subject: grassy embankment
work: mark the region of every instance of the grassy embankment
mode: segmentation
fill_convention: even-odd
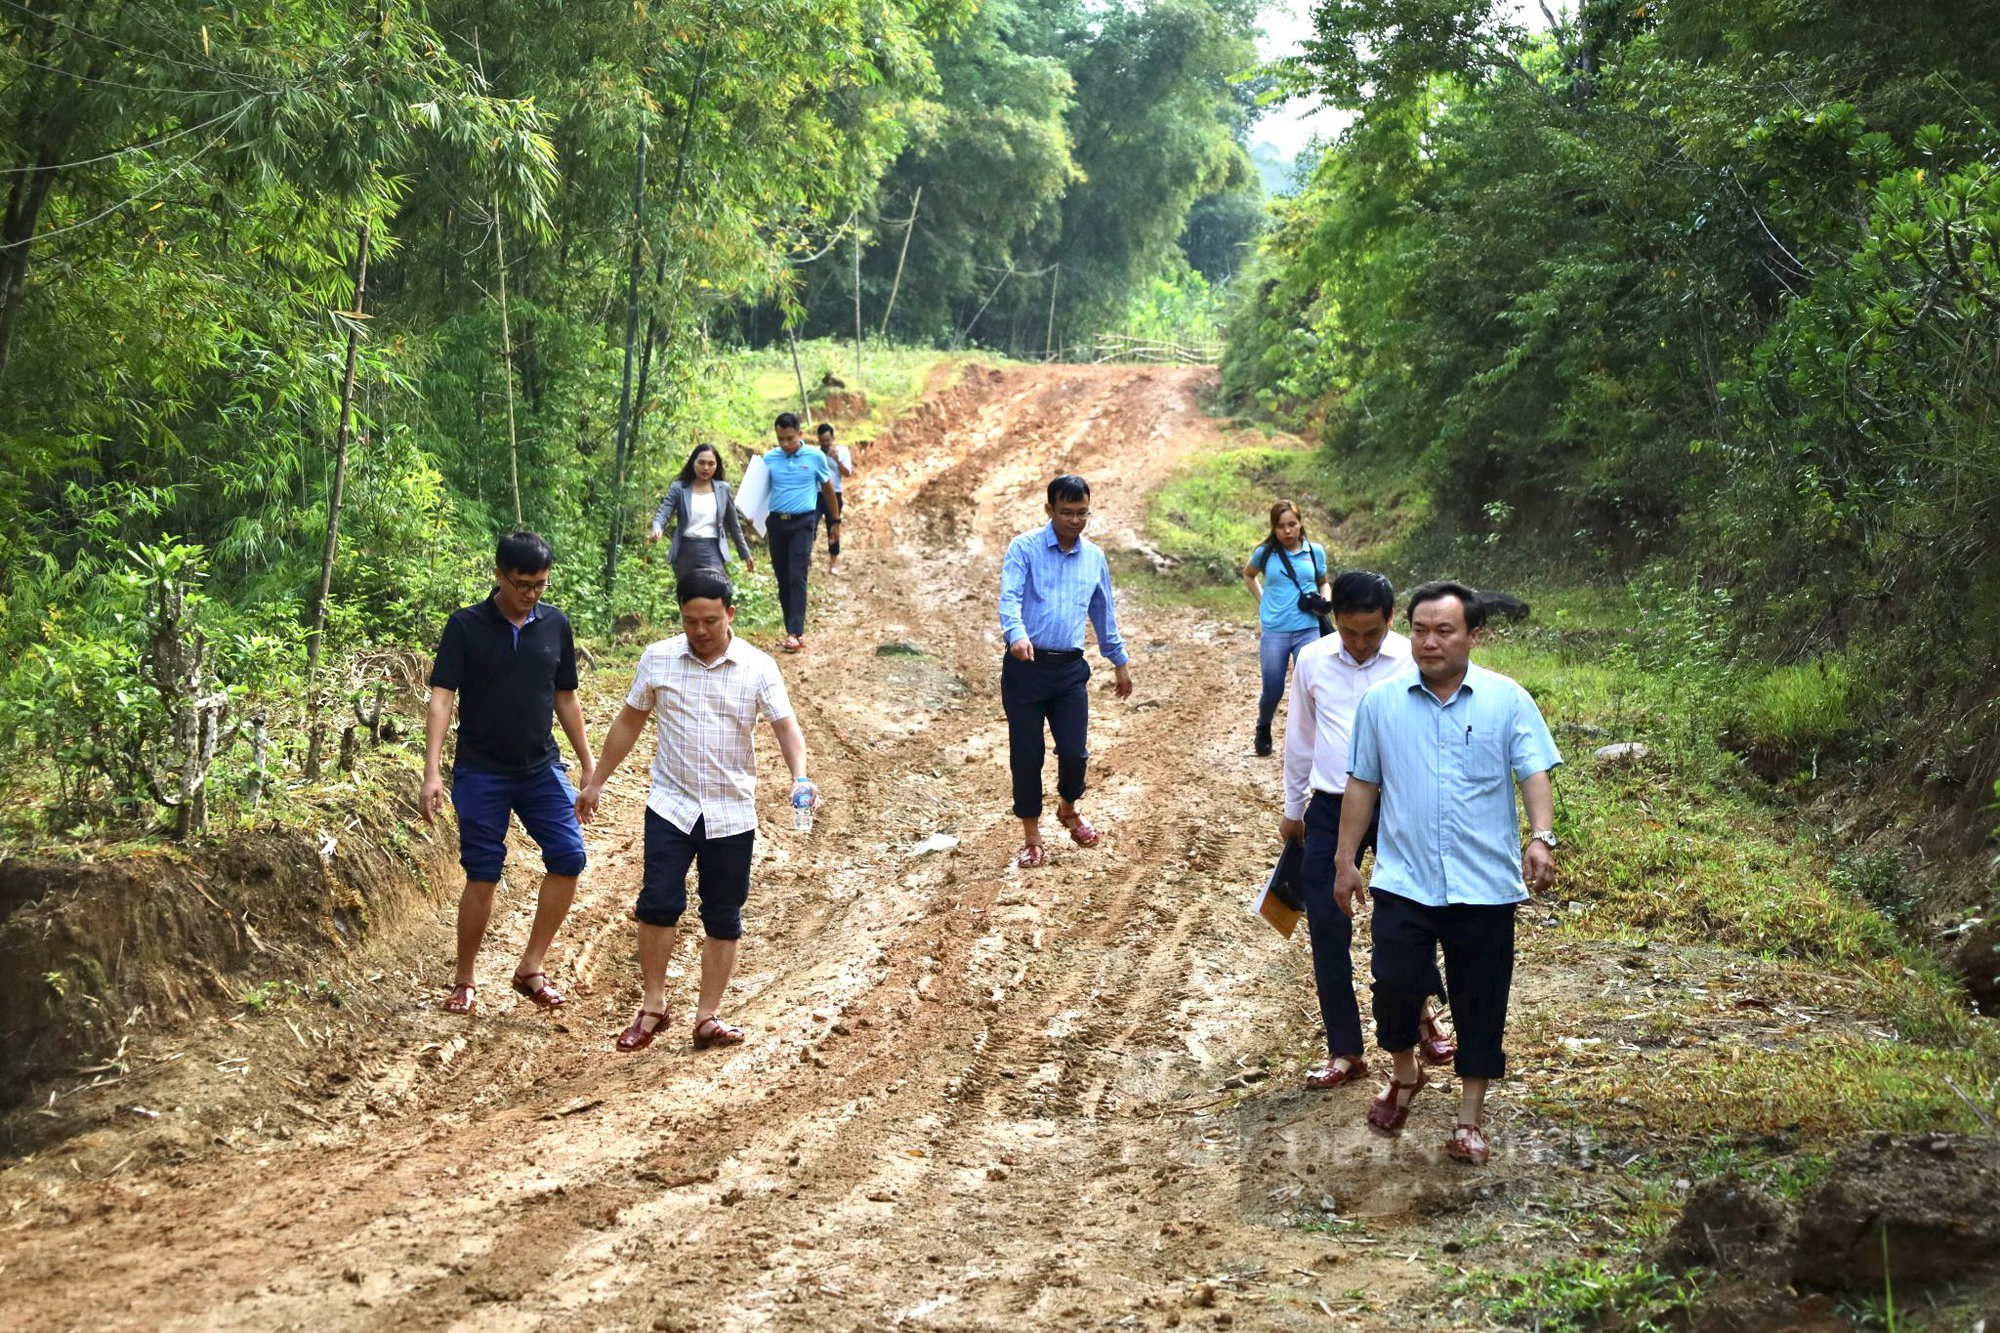
[[[1417,483],[1364,466],[1336,468],[1325,453],[1246,429],[1239,445],[1181,473],[1150,498],[1151,539],[1180,565],[1166,576],[1131,570],[1126,586],[1254,623],[1235,571],[1263,532],[1266,506],[1279,495],[1299,501],[1337,568],[1375,567],[1402,587],[1443,575],[1522,596],[1534,609],[1525,624],[1490,628],[1475,659],[1522,682],[1536,697],[1569,761],[1557,776],[1562,881],[1536,913],[1553,927],[1525,938],[1526,968],[1539,950],[1613,956],[1651,986],[1642,1004],[1629,992],[1584,997],[1566,1013],[1517,1012],[1512,1039],[1522,1069],[1546,1071],[1516,1091],[1539,1119],[1621,1148],[1640,1193],[1620,1229],[1626,1254],[1670,1221],[1690,1181],[1727,1173],[1794,1195],[1817,1180],[1837,1142],[1867,1131],[1978,1131],[2000,1092],[2000,1030],[1970,1012],[1956,979],[1895,919],[1903,909],[1895,860],[1846,849],[1799,804],[1784,772],[1839,752],[1856,703],[1839,662],[1772,670],[1730,659],[1724,605],[1656,584],[1594,583],[1489,543],[1440,534]],[[1574,1263],[1502,1279],[1489,1273],[1461,1286],[1501,1316],[1583,1314],[1570,1299],[1581,1291],[1635,1316],[1663,1294],[1658,1275],[1643,1267],[1608,1284],[1572,1281]],[[1594,750],[1624,740],[1649,749],[1639,763],[1597,762]]]

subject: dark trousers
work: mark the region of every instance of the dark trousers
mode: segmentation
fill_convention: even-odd
[[[1379,1045],[1391,1052],[1409,1049],[1417,1042],[1427,971],[1433,968],[1436,951],[1442,946],[1457,1047],[1455,1070],[1461,1078],[1498,1078],[1505,1074],[1503,1040],[1515,951],[1515,905],[1449,905],[1434,908],[1389,892],[1375,891],[1372,930],[1374,1011]]]
[[[817,535],[818,515],[809,512],[792,518],[770,517],[767,522],[767,539],[786,631],[789,635],[803,635],[806,621],[808,583],[812,550]]]
[[[755,829],[720,838],[708,837],[704,818],[697,818],[691,831],[684,832],[649,808],[645,812],[642,886],[633,912],[643,924],[666,928],[676,927],[687,906],[687,871],[698,867],[700,914],[706,937],[725,941],[740,939],[743,932],[741,912],[747,899],[754,848]]]
[[[1063,663],[1025,662],[1010,655],[1002,660],[1001,699],[1008,724],[1014,815],[1025,820],[1039,818],[1043,808],[1042,770],[1046,751],[1044,727],[1053,734],[1058,766],[1057,790],[1061,798],[1073,803],[1084,793],[1087,754],[1088,683],[1091,668],[1081,657]]]
[[[830,509],[823,495],[818,502],[817,513],[828,520],[829,550],[830,557],[836,560],[841,553],[840,529],[830,525],[840,518],[844,509],[844,494],[836,490],[836,498],[834,506]]]
[[[1334,895],[1342,796],[1315,790],[1304,817],[1306,831],[1301,876],[1318,997],[1330,1056],[1351,1058],[1363,1054],[1364,1047],[1359,1008],[1355,993],[1351,955],[1353,920],[1340,910]],[[1375,848],[1380,820],[1372,820],[1353,860],[1358,869],[1365,854]],[[1424,994],[1444,995],[1444,987],[1432,956]]]

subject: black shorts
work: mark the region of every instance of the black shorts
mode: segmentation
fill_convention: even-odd
[[[667,928],[676,927],[687,906],[687,874],[690,867],[698,868],[700,911],[705,936],[719,940],[739,940],[742,934],[742,909],[747,899],[755,834],[754,829],[721,838],[707,837],[704,818],[698,818],[690,832],[684,832],[649,808],[644,815],[644,872],[634,915],[643,924]]]
[[[824,496],[820,496],[816,505],[816,514],[830,521],[839,518],[844,508],[844,495],[836,491],[836,505],[830,508]]]

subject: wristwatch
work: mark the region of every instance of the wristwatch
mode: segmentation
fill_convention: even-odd
[[[1551,830],[1537,830],[1530,833],[1528,841],[1533,842],[1540,842],[1544,844],[1551,850],[1559,848],[1560,844],[1556,834]]]

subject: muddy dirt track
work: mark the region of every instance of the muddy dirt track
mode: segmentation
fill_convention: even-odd
[[[1298,1081],[1319,1040],[1303,935],[1287,945],[1245,909],[1273,850],[1279,761],[1251,758],[1255,628],[1181,612],[1122,606],[1138,692],[1121,705],[1103,668],[1093,683],[1091,815],[1108,836],[1088,852],[1049,832],[1050,865],[1013,870],[994,599],[1005,540],[1040,521],[1041,486],[1056,471],[1080,471],[1095,482],[1093,537],[1115,553],[1139,549],[1145,495],[1185,456],[1223,446],[1202,371],[1053,367],[971,371],[866,451],[851,493],[847,567],[837,582],[817,566],[807,652],[782,661],[828,804],[810,837],[783,827],[776,746],[760,735],[766,813],[739,975],[724,1009],[752,1035],[734,1052],[690,1049],[695,942],[684,939],[670,988],[674,1035],[631,1057],[611,1049],[638,997],[628,907],[637,883],[648,737],[618,776],[590,838],[591,866],[549,968],[574,1001],[555,1018],[536,1012],[503,985],[531,906],[531,850],[518,844],[484,964],[483,1013],[470,1023],[441,1014],[451,899],[375,973],[381,1020],[322,1031],[278,1013],[256,1020],[275,1091],[245,1092],[232,1133],[118,1163],[113,1140],[90,1166],[15,1165],[0,1211],[0,1275],[12,1327],[754,1329],[1426,1326],[1484,1322],[1443,1296],[1431,1245],[1470,1224],[1511,1228],[1538,1195],[1591,1182],[1544,1139],[1508,1084],[1495,1089],[1495,1163],[1482,1173],[1444,1159],[1456,1085],[1425,1093],[1402,1141],[1373,1139],[1361,1125],[1370,1087],[1309,1094]],[[1542,939],[1524,917],[1523,1011],[1602,984],[1600,961]],[[626,682],[606,669],[586,689],[595,745]],[[955,848],[917,852],[940,832]],[[878,655],[900,641],[923,655]]]

